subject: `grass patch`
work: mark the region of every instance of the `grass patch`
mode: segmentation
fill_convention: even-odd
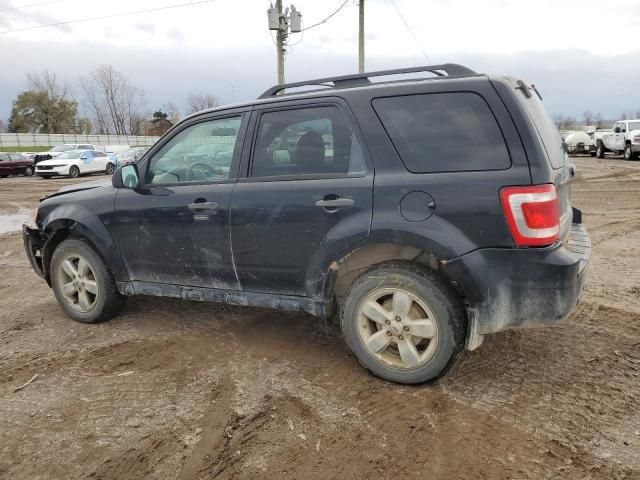
[[[21,147],[15,146],[13,147],[0,147],[0,152],[41,152],[48,151],[53,147],[47,146],[41,146]]]

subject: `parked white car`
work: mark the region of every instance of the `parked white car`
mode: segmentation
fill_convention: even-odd
[[[640,153],[640,119],[634,120],[624,120],[616,122],[610,131],[597,131],[594,133],[593,140],[596,146],[596,154],[598,158],[604,158],[605,152],[624,153],[625,160],[631,160],[638,157]]]
[[[35,174],[43,178],[49,178],[56,175],[65,176],[76,178],[81,175],[102,172],[108,175],[114,174],[115,166],[114,162],[106,152],[87,150],[72,150],[59,154],[56,158],[42,161],[37,164]]]
[[[97,150],[93,144],[62,144],[64,145],[59,145],[52,148],[49,151],[37,153],[34,158],[34,163],[55,158],[61,154],[68,151],[81,150]]]
[[[568,153],[573,154],[590,154],[595,155],[595,146],[592,138],[586,131],[576,131],[567,133],[564,137],[564,141]]]

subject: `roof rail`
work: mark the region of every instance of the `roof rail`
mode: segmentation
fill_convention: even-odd
[[[323,78],[277,85],[270,87],[257,98],[262,99],[274,96],[286,89],[303,86],[314,85],[337,88],[343,88],[359,86],[364,86],[372,83],[369,79],[373,77],[402,74],[420,72],[429,72],[441,77],[445,75],[441,72],[445,72],[447,76],[468,75],[474,75],[477,73],[462,65],[450,63],[433,65],[367,72],[359,74],[355,74]]]

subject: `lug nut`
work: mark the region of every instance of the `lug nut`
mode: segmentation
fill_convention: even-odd
[[[408,326],[404,326],[403,330],[408,332],[409,331],[409,327]]]
[[[398,338],[399,340],[403,340],[404,339],[402,335],[401,334]]]
[[[401,321],[401,317],[400,316],[396,316],[395,319],[398,323],[399,322]]]
[[[387,331],[387,336],[392,336],[393,335],[391,331]]]
[[[391,323],[390,320],[386,320],[385,323],[388,325]]]

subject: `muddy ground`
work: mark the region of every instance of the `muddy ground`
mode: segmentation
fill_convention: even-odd
[[[304,314],[153,298],[131,298],[124,314],[109,323],[91,326],[74,323],[64,316],[49,289],[30,269],[18,232],[0,236],[0,477],[10,479],[66,478],[251,479],[297,478],[578,479],[639,479],[640,467],[640,161],[574,159],[579,169],[572,203],[583,211],[594,245],[589,287],[581,305],[565,323],[547,329],[506,332],[489,337],[478,351],[466,353],[450,373],[436,384],[408,387],[387,383],[368,375],[348,352],[336,327]],[[35,206],[38,197],[71,181],[13,178],[0,180],[0,213],[12,213]],[[37,379],[20,391],[13,391],[37,374]]]

